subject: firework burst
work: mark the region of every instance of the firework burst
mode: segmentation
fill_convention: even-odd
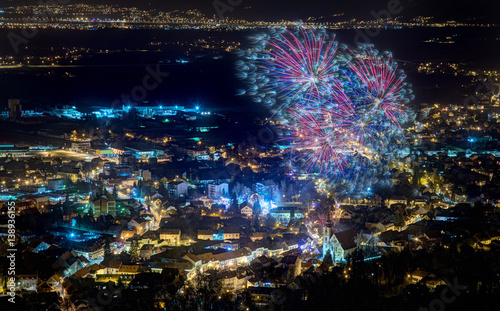
[[[338,45],[334,35],[328,35],[325,31],[301,30],[294,32],[288,31],[280,31],[269,36],[262,36],[256,39],[257,46],[238,67],[245,73],[240,76],[245,79],[249,85],[247,94],[254,97],[255,101],[264,103],[280,117],[289,133],[286,139],[296,155],[295,159],[306,172],[322,175],[352,191],[359,185],[371,184],[379,178],[385,178],[390,164],[405,142],[403,126],[407,119],[407,105],[412,98],[410,85],[403,81],[406,77],[394,62],[390,53],[379,53],[370,46],[361,46],[353,50]]]

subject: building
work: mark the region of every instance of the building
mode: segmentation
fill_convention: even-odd
[[[224,240],[233,239],[239,239],[240,237],[240,232],[239,228],[224,228],[223,231],[223,238]]]
[[[91,202],[90,205],[93,211],[95,217],[99,217],[102,215],[107,215],[116,216],[116,201],[113,199],[107,199],[106,197],[102,197],[99,199]]]
[[[282,206],[284,207],[280,207],[273,209],[271,209],[270,214],[270,216],[274,218],[277,222],[283,225],[287,226],[291,220],[296,219],[304,218],[305,217],[305,213],[303,209],[301,207],[297,206]]]
[[[87,242],[72,243],[72,247],[75,252],[80,256],[80,255],[84,257],[88,260],[91,261],[98,260],[102,260],[104,257],[104,243],[100,241],[85,241]]]
[[[48,189],[53,191],[57,191],[62,190],[65,188],[65,181],[63,178],[60,178],[56,179],[49,179],[48,182]]]
[[[68,222],[72,222],[72,220],[78,216],[77,210],[71,209],[63,212],[63,221]]]
[[[132,229],[135,233],[136,234],[141,235],[145,232],[151,228],[152,222],[150,218],[148,217],[147,219],[139,217],[136,217],[132,219],[127,223],[127,229]]]
[[[229,193],[228,190],[228,184],[226,183],[223,183],[219,184],[209,184],[208,187],[208,197],[211,198],[217,198],[217,197],[226,195]]]
[[[16,282],[16,288],[17,290],[21,290],[36,291],[38,283],[38,275],[34,274],[32,275],[17,275],[15,276]]]
[[[183,197],[187,195],[188,188],[188,184],[184,182],[176,181],[178,182],[171,182],[167,184],[167,188],[169,196],[169,197],[174,198],[178,198]]]
[[[240,266],[246,266],[255,258],[252,256],[253,252],[248,248],[244,247],[237,250],[217,254],[207,253],[198,255],[197,257],[200,258],[207,269],[214,268],[214,269],[223,268],[235,267]]]
[[[91,153],[91,142],[89,141],[85,141],[81,142],[72,142],[71,145],[71,150],[77,152]]]
[[[221,290],[224,292],[228,292],[245,290],[247,286],[248,276],[245,276],[247,275],[243,273],[239,273],[236,271],[225,271],[220,274],[220,278]]]
[[[179,229],[160,229],[159,232],[159,237],[162,241],[163,240],[171,245],[178,245],[180,244],[181,234],[181,230]]]
[[[197,238],[200,240],[214,240],[214,231],[212,230],[198,230],[197,234]]]
[[[389,199],[388,204],[390,206],[396,204],[400,204],[405,205],[407,204],[407,200],[406,197],[402,196],[394,196]]]
[[[293,255],[287,255],[282,258],[280,262],[280,265],[289,269],[288,278],[293,278],[299,275],[300,275],[302,268],[302,261],[300,257],[301,256]]]
[[[155,253],[155,246],[152,244],[144,244],[139,251],[139,256],[142,258],[146,259],[150,259]]]
[[[253,211],[253,209],[249,206],[247,205],[245,206],[240,210],[241,214],[242,214],[249,218],[252,217]]]
[[[332,225],[329,220],[324,227],[323,236],[323,258],[330,254],[333,261],[336,262],[341,262],[345,261],[348,256],[356,249],[356,241],[357,233],[352,229],[345,230],[334,233]]]
[[[119,271],[122,265],[122,262],[117,260],[110,260],[107,264],[106,274],[118,274]]]

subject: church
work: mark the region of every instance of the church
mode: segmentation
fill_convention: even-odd
[[[352,229],[334,232],[332,224],[330,221],[327,221],[323,230],[323,258],[329,254],[330,254],[333,262],[345,262],[347,257],[356,249],[356,241],[357,233]]]

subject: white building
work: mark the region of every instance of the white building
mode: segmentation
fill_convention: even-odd
[[[357,233],[352,229],[337,232],[333,232],[332,222],[328,221],[325,226],[323,230],[323,258],[329,254],[334,262],[344,262],[349,255],[356,249],[356,241]]]
[[[171,182],[167,184],[167,189],[170,197],[177,198],[182,197],[187,195],[188,189],[188,184],[184,182]]]
[[[249,206],[247,205],[243,207],[240,212],[244,215],[249,218],[252,217],[253,213],[253,209]]]
[[[209,184],[208,187],[208,197],[213,198],[215,198],[219,196],[223,196],[228,194],[229,193],[228,188],[228,184],[226,183],[222,183],[220,184]]]
[[[305,214],[304,210],[297,205],[292,205],[294,206],[289,205],[289,206],[280,207],[273,209],[270,210],[270,216],[272,217],[279,223],[286,226],[293,219],[297,219],[304,218]]]
[[[390,206],[394,204],[400,204],[405,205],[407,204],[407,200],[406,197],[402,196],[394,196],[389,199],[388,204]]]

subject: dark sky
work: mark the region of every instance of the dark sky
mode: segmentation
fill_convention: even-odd
[[[240,5],[235,6],[233,12],[227,12],[226,16],[237,17],[267,19],[304,19],[310,16],[332,15],[344,11],[348,17],[369,18],[371,11],[378,12],[387,8],[388,3],[392,1],[400,1],[403,11],[399,14],[405,17],[413,17],[418,15],[435,16],[442,20],[454,19],[462,21],[478,18],[482,21],[492,21],[500,23],[500,0],[346,0],[242,0]],[[145,0],[141,1],[133,0],[69,0],[69,3],[86,3],[117,4],[125,6],[135,6],[143,8],[155,8],[166,10],[198,8],[208,15],[213,15],[215,11],[213,4],[214,0]],[[37,3],[39,0],[0,0],[0,6],[7,6],[26,2]],[[229,0],[216,0],[225,3]],[[48,0],[40,0],[44,3]]]

